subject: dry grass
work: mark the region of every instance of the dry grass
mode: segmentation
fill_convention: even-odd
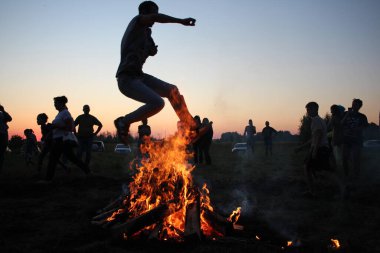
[[[362,177],[358,182],[358,186],[347,199],[342,197],[339,184],[325,176],[318,181],[318,197],[314,199],[305,198],[301,194],[305,189],[302,167],[303,154],[293,154],[294,144],[276,144],[273,157],[264,157],[262,145],[258,143],[256,153],[252,155],[237,155],[231,153],[232,144],[214,144],[211,151],[213,166],[199,166],[194,172],[195,181],[200,185],[206,182],[210,188],[212,201],[216,210],[221,214],[228,214],[238,206],[244,207],[240,223],[245,226],[245,231],[241,235],[247,242],[205,242],[194,245],[159,244],[170,252],[264,252],[257,249],[257,244],[248,243],[258,234],[262,241],[276,245],[285,240],[300,239],[304,242],[325,245],[331,237],[337,238],[353,252],[379,252],[380,248],[377,244],[380,240],[378,233],[380,221],[380,205],[377,200],[380,193],[380,178],[378,150],[364,150],[363,155]],[[112,147],[107,146],[107,153],[93,153],[92,168],[99,175],[87,179],[76,167],[69,176],[59,167],[53,185],[36,184],[35,168],[26,167],[21,156],[11,154],[7,154],[4,171],[0,176],[0,252],[150,252],[157,251],[157,244],[136,242],[125,244],[113,241],[109,232],[92,226],[89,221],[98,208],[104,207],[109,201],[120,193],[122,184],[129,180],[128,167],[133,155],[120,155],[112,152]]]

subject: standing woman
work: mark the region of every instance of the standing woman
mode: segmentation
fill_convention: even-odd
[[[74,128],[74,121],[71,115],[66,106],[68,99],[64,96],[54,97],[54,105],[58,113],[52,123],[52,130],[53,128],[52,136],[53,140],[51,152],[50,153],[47,171],[46,180],[50,182],[53,178],[55,173],[55,168],[58,162],[61,155],[65,154],[68,159],[73,163],[83,170],[87,174],[91,173],[88,166],[81,161],[73,152],[73,142],[66,137],[74,136],[73,132]]]

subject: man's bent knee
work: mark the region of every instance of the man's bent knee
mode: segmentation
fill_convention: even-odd
[[[151,103],[150,103],[152,107],[153,107],[157,110],[159,111],[163,109],[165,105],[165,101],[162,99],[156,99],[156,100]]]

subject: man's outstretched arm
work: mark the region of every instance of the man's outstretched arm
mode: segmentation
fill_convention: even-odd
[[[182,19],[177,18],[167,15],[159,13],[155,14],[151,14],[141,15],[139,21],[143,24],[147,25],[151,24],[155,22],[162,23],[176,23],[181,24],[187,26],[194,26],[196,21],[196,20],[192,18],[188,18]]]

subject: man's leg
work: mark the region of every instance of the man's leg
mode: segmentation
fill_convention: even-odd
[[[361,160],[360,162],[361,154],[361,144],[356,144],[352,145],[352,155],[353,173],[354,174],[356,181],[360,176],[360,168]]]
[[[63,147],[63,143],[62,139],[58,139],[60,140],[54,140],[52,146],[52,148],[50,152],[47,170],[46,176],[46,180],[51,181],[53,178],[55,173],[55,169],[59,159],[62,153]]]
[[[81,161],[83,157],[83,152],[85,152],[85,139],[83,137],[79,137],[77,138],[78,140],[77,155],[77,156]]]
[[[187,127],[194,130],[196,129],[197,125],[192,115],[190,114],[183,96],[180,93],[178,89],[175,85],[170,84],[150,75],[145,74],[143,79],[147,86],[152,89],[156,92],[162,97],[168,98],[168,99],[177,115],[180,121],[184,122]]]
[[[83,170],[85,174],[89,174],[90,172],[90,171],[87,165],[80,159],[74,154],[73,150],[72,145],[64,142],[62,146],[63,146],[63,152],[66,156],[72,163],[76,165]]]
[[[269,142],[269,150],[271,157],[273,153],[272,151],[273,147],[273,143],[271,139]]]
[[[343,144],[342,149],[342,162],[344,174],[346,179],[348,178],[349,172],[349,164],[351,149],[349,144]]]
[[[91,158],[92,154],[92,149],[93,137],[88,137],[90,138],[85,138],[85,151],[86,155],[85,160],[85,164],[88,166],[90,163]]]
[[[127,76],[122,76],[118,78],[118,82],[119,90],[126,96],[134,100],[135,100],[145,104],[136,110],[126,115],[123,120],[126,125],[129,125],[135,122],[141,121],[142,119],[150,117],[161,111],[164,106],[164,101],[158,93],[144,82],[143,78],[135,78]]]

